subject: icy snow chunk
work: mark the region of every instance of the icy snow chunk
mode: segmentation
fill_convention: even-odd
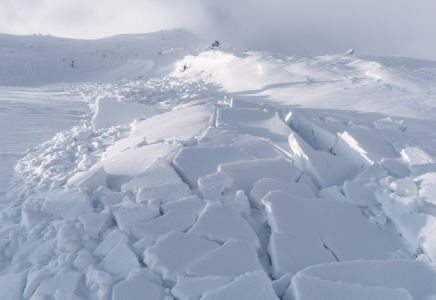
[[[199,300],[200,298],[205,292],[219,288],[231,282],[232,279],[224,277],[213,277],[209,276],[205,277],[195,277],[179,276],[177,280],[177,284],[171,289],[171,293],[176,297],[181,300]]]
[[[103,166],[107,174],[123,176],[137,176],[142,173],[154,162],[156,158],[161,158],[171,156],[171,153],[177,151],[181,146],[176,144],[158,143],[156,144],[148,145],[137,148],[131,149],[125,151],[102,160],[93,166],[91,170],[97,169]]]
[[[409,243],[415,252],[415,253],[419,254],[420,250],[421,242],[427,238],[430,234],[436,227],[436,217],[429,215],[421,213],[414,213],[410,214],[405,214],[400,217],[397,224],[398,228],[402,235]]]
[[[237,129],[225,128],[220,128],[210,127],[202,138],[197,147],[211,147],[232,145],[253,156],[258,159],[264,159],[282,157],[285,155],[272,143],[268,139],[238,132]]]
[[[415,181],[419,183],[420,188],[419,191],[419,195],[422,202],[427,205],[431,207],[436,207],[436,173],[432,172],[431,173],[427,173],[415,178]]]
[[[332,254],[325,248],[322,242],[318,238],[308,237],[300,237],[276,233],[272,233],[268,249],[272,264],[272,277],[277,279],[288,273],[296,274],[299,271],[309,266],[323,263],[336,262],[336,260]]]
[[[72,177],[68,180],[67,184],[76,186],[78,187],[87,188],[92,191],[95,190],[101,186],[106,186],[107,175],[103,167],[77,173]]]
[[[287,142],[288,137],[293,131],[282,119],[277,111],[271,111],[264,109],[223,108],[225,109],[217,109],[217,116],[216,127],[221,128],[236,128],[243,133],[247,133],[256,136],[267,138],[281,150],[289,155],[292,155],[292,151]]]
[[[112,300],[136,300],[143,297],[144,299],[155,300],[163,300],[167,296],[163,287],[151,281],[144,277],[138,276],[130,277],[125,280],[120,282],[113,286]]]
[[[289,161],[282,158],[275,159],[254,160],[230,163],[223,163],[218,166],[218,171],[227,174],[234,179],[231,187],[236,190],[243,190],[248,195],[253,187],[254,183],[264,178],[268,178],[279,179],[291,182],[295,182],[300,175],[300,171]]]
[[[358,171],[359,166],[345,159],[320,151],[316,151],[307,144],[302,138],[295,133],[292,133],[289,137],[289,142],[294,154],[295,164],[302,170],[306,171],[311,177],[318,188],[322,188],[334,185],[340,185],[347,179],[353,176]]]
[[[352,182],[350,181],[345,181],[344,186],[343,186],[345,194],[349,203],[365,208],[371,205],[376,205],[377,203],[374,193],[371,189]]]
[[[308,185],[304,184],[298,184],[298,183],[270,178],[263,178],[254,184],[253,189],[251,190],[249,199],[250,199],[252,205],[260,209],[262,209],[264,206],[261,199],[271,191],[277,191],[277,190],[293,195],[305,198],[315,198],[315,195]]]
[[[302,274],[298,274],[292,281],[290,288],[286,292],[284,299],[307,300],[321,299],[326,300],[351,299],[356,300],[381,299],[386,300],[413,300],[408,291],[402,288],[394,289],[383,287],[371,287],[355,284],[340,282],[333,282]]]
[[[26,285],[27,275],[26,273],[20,273],[16,274],[6,275],[0,277],[0,286],[2,290],[1,293],[2,293],[1,298],[4,300],[19,300],[23,299],[22,297],[23,291]]]
[[[373,123],[375,128],[378,129],[390,130],[395,131],[399,131],[399,130],[403,131],[407,128],[406,127],[402,122],[403,121],[393,121],[391,117],[389,117],[382,119],[378,120]]]
[[[318,194],[318,197],[325,199],[332,200],[338,202],[347,202],[347,198],[341,193],[338,187],[339,186],[330,186],[330,187],[322,189]]]
[[[404,178],[410,175],[409,166],[405,160],[403,159],[399,159],[383,158],[381,161],[381,165],[388,173],[390,175],[394,177],[400,178]]]
[[[203,194],[203,199],[208,200],[215,201],[219,201],[222,195],[224,190],[232,185],[233,180],[230,176],[224,173],[219,172],[203,177],[199,178],[198,183],[198,190]]]
[[[214,113],[215,109],[213,105],[199,105],[186,108],[175,110],[146,119],[135,123],[130,136],[133,137],[146,137],[148,141],[152,141],[162,139],[184,139],[199,136],[207,129],[211,121],[211,118]]]
[[[139,261],[135,254],[131,250],[127,243],[121,240],[109,253],[100,263],[100,267],[104,270],[118,277],[124,278],[128,276],[131,271],[140,267]]]
[[[88,194],[83,191],[79,189],[72,189],[70,190],[65,190],[57,192],[50,193],[45,200],[42,206],[41,212],[50,214],[61,217],[65,219],[72,218],[76,218],[81,215],[93,213],[93,208],[90,202]]]
[[[365,238],[365,239],[357,237],[353,238],[327,237],[324,242],[327,248],[334,253],[335,257],[339,259],[339,261],[349,261],[362,259],[365,260],[377,260],[400,259],[413,259],[415,258],[411,248],[402,237],[393,235],[385,238]]]
[[[80,234],[78,230],[70,224],[63,224],[59,229],[56,236],[57,239],[56,242],[58,249],[60,249],[69,252],[76,252],[82,247],[81,242]]]
[[[406,177],[406,178],[394,181],[391,183],[389,188],[400,196],[406,197],[407,196],[417,196],[418,194],[418,188],[414,181],[409,177]]]
[[[230,108],[255,108],[260,109],[279,110],[269,105],[262,103],[256,103],[239,99],[231,98],[230,104]]]
[[[31,300],[48,299],[55,294],[56,290],[68,290],[73,292],[77,289],[82,278],[82,274],[75,271],[66,270],[42,282],[36,290],[32,297],[29,299]]]
[[[88,233],[91,238],[97,238],[109,218],[109,214],[107,213],[95,213],[93,214],[82,215],[77,218],[82,222],[84,226],[84,230]]]
[[[76,259],[74,261],[73,266],[79,270],[80,270],[96,263],[96,261],[89,252],[85,250],[81,250],[78,255]]]
[[[237,278],[232,282],[220,288],[211,291],[207,291],[201,298],[201,300],[239,300],[243,299],[258,300],[278,300],[278,299],[272,287],[271,281],[263,271],[256,271],[252,273],[248,273]]]
[[[223,243],[230,239],[240,239],[252,242],[257,249],[260,246],[258,237],[244,218],[231,206],[222,204],[217,202],[218,203],[208,203],[205,209],[194,225],[187,233],[199,235],[208,239]]]
[[[127,138],[123,138],[107,148],[106,151],[101,155],[104,159],[109,157],[120,153],[124,151],[132,148],[136,148],[142,146],[147,145],[147,143],[144,137],[129,137]]]
[[[359,284],[370,287],[384,287],[392,289],[398,289],[402,288],[407,290],[414,300],[423,300],[432,299],[432,296],[436,295],[436,272],[433,267],[424,261],[414,260],[395,260],[369,261],[359,260],[357,261],[333,263],[313,266],[299,272],[299,274],[307,275],[334,282],[340,281],[344,283]]]
[[[386,170],[381,167],[379,163],[376,163],[372,165],[363,170],[353,181],[357,183],[364,183],[369,182],[372,180],[377,180],[383,178],[388,177],[388,174]]]
[[[317,237],[323,240],[328,236],[351,238],[356,236],[365,237],[384,237],[384,232],[374,225],[368,222],[362,214],[359,208],[351,204],[334,202],[323,199],[308,199],[290,195],[279,191],[274,191],[266,195],[262,201],[266,208],[268,216],[268,223],[271,227],[272,232],[287,234],[302,237]]]
[[[139,203],[147,203],[151,205],[157,204],[158,205],[166,203],[188,197],[192,195],[192,193],[188,185],[181,181],[179,182],[174,182],[151,186],[143,187],[139,189],[136,200]]]
[[[151,207],[147,205],[140,205],[135,203],[125,207],[121,207],[114,212],[114,217],[119,228],[125,232],[129,234],[130,232],[130,228],[135,225],[141,223],[149,221],[161,215],[159,209],[155,207]]]
[[[132,235],[136,237],[138,240],[147,237],[157,240],[160,237],[167,234],[172,231],[179,231],[183,232],[189,229],[195,223],[196,217],[193,215],[181,214],[174,211],[170,211],[159,218],[143,223],[139,224],[133,226],[131,230]]]
[[[209,253],[219,247],[219,243],[212,242],[197,236],[174,231],[173,231],[158,241],[156,245],[145,250],[144,255],[144,263],[147,265],[159,274],[166,280],[170,280],[176,282],[178,276],[185,275],[187,268],[196,260]]]
[[[229,277],[233,278],[244,274],[248,272],[251,272],[262,269],[260,265],[256,250],[251,242],[230,239],[217,249],[196,261],[187,268],[187,275],[199,277],[206,276],[216,276]]]
[[[235,147],[229,146],[221,146],[223,147],[199,148],[185,148],[181,149],[174,159],[174,167],[185,182],[187,182],[191,188],[196,188],[197,186],[198,179],[207,175],[216,173],[218,166],[222,163],[242,161],[255,159],[254,157],[246,153]]]
[[[121,192],[114,192],[101,196],[100,198],[100,202],[104,205],[105,209],[107,206],[113,206],[118,204],[125,198],[126,194],[127,193]]]
[[[181,179],[172,167],[168,163],[165,159],[156,159],[145,171],[121,187],[121,191],[125,191],[129,190],[135,193],[142,187],[147,187],[155,185],[159,185],[172,182],[181,182]]]
[[[397,224],[402,215],[407,214],[414,213],[418,212],[418,200],[414,197],[400,197],[398,196],[393,199],[388,200],[382,203],[382,207],[385,215],[391,219]]]
[[[115,228],[106,235],[103,240],[96,248],[93,253],[98,256],[107,256],[114,247],[120,242],[127,242],[128,238],[126,234],[120,230],[116,228]]]
[[[436,159],[429,154],[426,150],[420,147],[407,147],[403,149],[402,148],[401,153],[402,157],[409,162],[412,166],[416,165],[420,165],[431,164],[436,163]]]
[[[128,126],[134,119],[142,117],[150,117],[158,114],[156,110],[153,107],[136,103],[127,102],[123,102],[108,98],[100,98],[97,102],[97,109],[95,114],[92,120],[92,124],[95,130],[112,127],[113,126],[123,125]]]
[[[164,214],[165,214],[170,211],[174,211],[183,214],[190,214],[194,215],[198,217],[203,211],[206,206],[202,199],[201,199],[197,196],[192,196],[179,200],[170,202],[162,205],[161,208]]]
[[[272,285],[274,290],[277,296],[277,297],[282,298],[285,292],[289,286],[291,282],[293,276],[294,275],[289,273],[284,275],[279,279],[274,281],[273,280]]]

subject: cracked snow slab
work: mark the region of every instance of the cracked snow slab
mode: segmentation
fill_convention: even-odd
[[[187,233],[198,235],[211,240],[223,243],[230,239],[238,239],[251,242],[256,248],[260,247],[259,239],[254,231],[245,219],[230,205],[225,205],[218,203],[208,203],[206,207],[192,228]]]
[[[150,142],[158,140],[177,140],[184,141],[192,138],[201,136],[211,123],[211,120],[215,111],[215,107],[211,104],[206,105],[198,105],[171,111],[166,113],[154,116],[142,121],[137,122],[133,125],[133,129],[130,136],[133,137],[145,137]]]
[[[344,181],[353,177],[360,170],[360,166],[346,159],[321,151],[316,151],[299,136],[295,133],[292,133],[289,137],[289,142],[294,154],[295,165],[309,174],[311,178],[319,189],[333,185],[341,185]]]
[[[200,177],[204,177],[210,174],[216,173],[218,166],[222,163],[236,162],[256,159],[252,156],[235,147],[229,146],[221,146],[219,147],[199,147],[185,148],[181,149],[174,159],[173,165],[176,170],[183,180],[192,188],[196,188],[198,185],[198,180]]]
[[[300,171],[288,160],[282,157],[275,159],[262,159],[238,162],[220,164],[217,170],[230,176],[233,180],[233,181],[230,187],[236,190],[243,190],[247,196],[249,195],[255,183],[264,178],[281,179],[290,182],[295,182],[301,175]]]
[[[242,133],[245,133],[269,139],[274,144],[283,152],[292,157],[293,153],[288,143],[288,137],[293,131],[282,119],[277,111],[272,111],[265,109],[254,109],[232,108],[226,108],[222,109],[218,109],[216,125],[217,128],[229,128],[236,129]]]
[[[340,282],[348,284],[355,284],[368,287],[381,287],[391,289],[403,289],[409,292],[413,300],[429,300],[436,295],[436,271],[426,262],[418,260],[383,260],[371,261],[357,260],[359,261],[343,262],[325,264],[309,267],[299,272],[296,276],[302,275],[306,275],[330,282]],[[293,289],[292,284],[286,293]],[[285,297],[283,299],[291,299]],[[407,297],[403,299],[411,299]]]
[[[368,221],[362,214],[359,208],[351,204],[332,201],[327,201],[324,199],[308,199],[290,195],[279,191],[273,191],[266,195],[262,201],[266,208],[268,216],[268,223],[271,227],[272,232],[287,234],[303,237],[317,237],[323,240],[327,237],[335,237],[352,238],[356,236],[365,237],[385,237],[387,233]]]

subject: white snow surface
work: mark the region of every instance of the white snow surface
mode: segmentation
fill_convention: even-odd
[[[116,36],[97,40],[76,40],[44,36],[16,36],[0,34],[0,299],[99,300],[151,299],[161,300],[260,299],[306,300],[329,299],[385,299],[430,300],[436,298],[436,62],[393,57],[361,57],[344,54],[315,57],[288,57],[266,52],[246,51],[225,46],[213,48],[182,28],[154,33]]]

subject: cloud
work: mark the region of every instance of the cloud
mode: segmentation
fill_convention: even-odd
[[[29,34],[38,33],[77,38],[95,38],[124,33],[140,33],[180,27],[184,27],[209,41],[219,39],[223,44],[262,50],[271,50],[293,55],[319,55],[344,52],[350,48],[355,48],[357,53],[369,55],[381,55],[406,56],[436,60],[436,19],[434,15],[436,8],[436,1],[432,0],[411,1],[407,0],[362,0],[358,1],[340,0],[189,0],[182,1],[178,0],[62,0],[0,0],[2,4],[0,8],[0,32],[19,34]]]

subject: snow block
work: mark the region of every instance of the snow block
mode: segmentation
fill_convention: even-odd
[[[400,196],[404,197],[411,196],[417,196],[418,194],[418,188],[416,184],[411,178],[407,177],[406,178],[394,181],[389,186],[390,190],[395,192]]]
[[[289,143],[294,153],[295,165],[308,173],[313,180],[319,190],[320,189],[333,185],[342,185],[343,182],[356,174],[360,167],[357,165],[343,158],[335,156],[325,152],[320,151],[316,151],[312,148],[296,133],[292,133],[289,137]]]
[[[251,242],[256,248],[260,248],[259,240],[256,234],[244,218],[231,206],[218,203],[208,203],[205,209],[194,225],[187,233],[198,235],[217,242],[223,243],[230,239],[239,239]]]
[[[159,185],[172,182],[181,182],[181,178],[179,177],[177,173],[168,163],[165,159],[156,159],[145,171],[121,187],[121,191],[131,191],[136,194],[141,187],[147,187],[155,185]]]
[[[145,171],[155,160],[157,158],[163,158],[172,155],[170,154],[179,150],[181,146],[176,144],[157,143],[159,144],[146,145],[138,148],[130,149],[104,159],[93,166],[91,170],[99,169],[103,166],[107,174],[122,176],[130,176],[134,177],[139,175]]]
[[[330,200],[338,202],[343,202],[341,203],[347,202],[347,198],[341,193],[338,187],[339,186],[330,186],[330,187],[322,189],[322,190],[318,192],[318,197],[321,198]]]
[[[266,159],[271,158],[284,157],[284,154],[268,139],[238,132],[237,129],[227,128],[220,128],[210,127],[202,138],[197,147],[211,147],[232,145],[253,156],[258,159]]]
[[[118,277],[126,278],[132,270],[136,269],[141,267],[138,259],[134,253],[131,250],[127,243],[121,240],[109,253],[100,263],[100,267],[104,270]]]
[[[185,148],[181,149],[174,159],[173,163],[174,167],[183,180],[193,189],[197,187],[199,178],[216,173],[219,164],[224,163],[251,160],[255,159],[254,157],[235,147],[229,146],[222,146],[224,147],[198,148],[200,147]]]
[[[109,218],[109,214],[107,213],[96,213],[92,214],[82,215],[77,218],[83,223],[84,229],[91,238],[97,238]]]
[[[419,185],[420,189],[419,190],[419,195],[420,199],[422,202],[430,207],[436,207],[436,173],[434,172],[430,172],[432,173],[428,173],[421,175],[414,179]]]
[[[382,205],[383,210],[385,215],[389,218],[396,223],[400,223],[400,218],[405,214],[417,213],[419,209],[418,201],[416,197],[401,197],[397,196],[392,199],[386,200]]]
[[[352,238],[356,236],[365,237],[383,237],[387,234],[371,223],[367,221],[358,207],[347,203],[341,203],[319,199],[308,199],[290,195],[279,191],[274,191],[266,195],[262,201],[265,205],[268,217],[268,223],[271,227],[272,232],[292,235],[302,237],[316,237],[323,240],[328,236],[348,238]]]
[[[145,137],[149,141],[153,141],[162,139],[167,140],[186,140],[191,138],[200,136],[208,127],[210,125],[211,119],[215,111],[214,105],[197,105],[172,111],[143,120],[135,123],[130,136],[133,137]]]
[[[349,261],[362,259],[365,260],[377,260],[400,259],[414,259],[415,257],[411,248],[402,237],[394,235],[389,236],[391,237],[381,238],[364,239],[357,237],[353,238],[327,237],[324,242],[325,246],[332,252],[339,261]]]
[[[58,216],[64,219],[72,218],[76,218],[84,214],[89,214],[93,213],[93,208],[90,202],[90,199],[87,193],[86,193],[80,189],[74,189],[70,190],[65,190],[57,192],[50,193],[45,200],[42,206],[42,212]]]
[[[150,221],[132,226],[131,232],[134,237],[139,240],[146,237],[156,240],[160,237],[167,234],[172,231],[179,231],[184,232],[190,228],[191,228],[197,218],[193,215],[181,214],[174,211],[170,211],[162,216]]]
[[[116,245],[121,242],[127,242],[128,238],[126,234],[122,231],[117,228],[116,228],[107,233],[107,234],[103,239],[101,243],[95,248],[94,253],[95,255],[105,257],[103,256],[107,256]]]
[[[271,281],[263,271],[256,271],[252,273],[248,273],[237,278],[232,282],[222,287],[205,293],[201,298],[201,300],[220,300],[224,299],[229,300],[239,300],[243,299],[258,300],[278,300],[278,299],[272,287]]]
[[[387,158],[383,158],[381,161],[381,165],[388,173],[391,176],[399,178],[404,178],[409,176],[410,175],[409,164],[403,159],[399,158],[395,159]]]
[[[395,300],[413,300],[413,299],[407,290],[401,288],[397,289],[391,289],[384,287],[370,287],[357,284],[353,284],[341,282],[333,282],[302,274],[299,274],[293,278],[290,288],[283,299],[286,300],[292,299],[297,300],[335,300],[342,299],[365,300],[372,299]]]
[[[139,189],[136,199],[137,203],[147,203],[150,205],[158,205],[167,203],[173,201],[182,199],[193,195],[188,185],[181,181],[179,182],[174,182],[151,186],[143,187]]]
[[[211,252],[219,247],[219,243],[212,242],[197,236],[174,231],[173,231],[158,241],[156,245],[145,250],[144,255],[144,263],[147,265],[166,280],[177,281],[177,277],[186,274],[186,270],[194,261]]]
[[[375,163],[369,167],[365,168],[353,181],[357,183],[366,183],[370,182],[374,180],[378,180],[389,176],[386,170],[384,168],[383,169],[379,163]]]
[[[277,297],[282,298],[285,292],[288,288],[292,280],[292,278],[294,275],[290,273],[283,275],[280,279],[276,280],[273,281],[272,284],[274,290],[277,296]]]
[[[235,190],[243,190],[248,196],[255,182],[265,178],[281,179],[290,182],[295,182],[301,174],[299,170],[289,161],[283,158],[278,158],[276,159],[262,159],[230,163],[223,163],[218,166],[218,171],[229,175],[233,180],[231,187]]]
[[[263,209],[264,206],[262,202],[263,197],[267,195],[271,191],[281,191],[293,195],[305,198],[317,198],[313,192],[308,185],[304,184],[298,184],[298,183],[270,178],[263,178],[254,184],[253,188],[250,192],[249,197],[251,203],[255,208]]]
[[[109,157],[120,153],[126,150],[137,148],[142,146],[147,145],[145,138],[141,137],[127,137],[129,138],[124,138],[118,141],[112,145],[108,147],[102,155],[102,158],[105,159]]]
[[[429,215],[421,213],[412,213],[410,214],[405,214],[400,217],[397,224],[399,230],[402,235],[409,243],[416,254],[419,254],[421,250],[421,243],[429,237],[432,231],[436,230],[436,217]]]
[[[231,282],[232,278],[220,277],[213,277],[209,276],[205,277],[193,277],[179,276],[177,279],[177,284],[171,289],[171,293],[178,299],[183,300],[199,300],[205,292],[219,288]]]
[[[242,275],[248,272],[252,272],[258,270],[262,270],[259,261],[256,250],[251,242],[240,240],[240,241],[231,239],[224,243],[223,245],[212,252],[201,258],[196,261],[187,268],[187,275],[196,277],[209,276],[218,276],[232,278]]]
[[[136,103],[128,102],[123,102],[108,98],[101,98],[97,100],[97,109],[95,114],[92,120],[92,123],[94,130],[98,130],[115,126],[122,125],[127,126],[137,118],[144,117],[149,117],[159,114],[153,107]]]
[[[168,295],[166,295],[164,287],[153,282],[144,277],[138,276],[134,276],[120,282],[113,286],[112,296],[112,300],[135,300],[139,299],[143,297],[150,300],[163,300]]]
[[[225,109],[217,109],[217,115],[216,128],[235,128],[242,133],[250,134],[256,136],[267,138],[281,150],[291,157],[293,153],[287,142],[288,137],[293,131],[282,119],[277,111],[271,111],[264,109],[223,108]]]
[[[268,251],[272,264],[272,278],[277,279],[288,273],[296,274],[299,271],[309,266],[323,263],[336,262],[335,258],[324,246],[320,239],[311,237],[300,237],[276,233],[272,233],[268,247]]]
[[[413,166],[420,165],[432,164],[436,163],[436,159],[431,155],[425,149],[421,147],[416,146],[414,147],[406,147],[401,150],[401,156]]]
[[[203,211],[206,206],[202,199],[201,199],[197,196],[192,196],[179,200],[170,202],[162,205],[161,208],[164,214],[165,214],[170,211],[174,211],[179,213],[182,214],[190,214],[194,215],[198,217]]]
[[[146,222],[156,218],[160,216],[160,212],[158,208],[134,203],[130,204],[127,206],[123,206],[116,210],[113,215],[117,224],[119,228],[128,234],[130,234],[131,227],[137,224]]]
[[[83,275],[78,272],[67,270],[64,272],[58,273],[58,274],[43,281],[38,287],[33,295],[29,300],[49,299],[55,294],[57,290],[65,290],[73,292],[78,288],[79,284],[82,279]]]
[[[340,282],[354,284],[358,284],[370,287],[383,287],[391,289],[404,289],[408,291],[414,300],[426,300],[431,299],[436,293],[436,272],[433,267],[424,261],[414,260],[393,260],[371,261],[358,260],[357,261],[333,263],[313,266],[303,270],[298,274],[316,277],[322,280],[327,280],[333,282]]]
[[[67,185],[73,185],[77,187],[86,188],[92,191],[95,190],[101,186],[106,186],[107,175],[103,167],[77,173],[68,180]]]
[[[346,197],[348,202],[352,204],[356,205],[362,208],[365,208],[372,205],[376,205],[377,203],[374,193],[371,189],[349,181],[345,181],[343,188]]]
[[[231,186],[234,180],[228,175],[224,173],[218,172],[204,177],[199,178],[198,183],[198,190],[203,194],[203,199],[213,201],[219,201],[225,189]]]
[[[4,300],[19,300],[23,299],[22,295],[26,285],[27,277],[27,273],[20,273],[16,274],[6,275],[0,277],[0,287],[2,287],[2,293],[1,298]]]
[[[108,194],[107,194],[100,197],[100,202],[102,203],[105,208],[120,204],[125,197],[126,197],[126,193],[124,192],[113,192]]]

